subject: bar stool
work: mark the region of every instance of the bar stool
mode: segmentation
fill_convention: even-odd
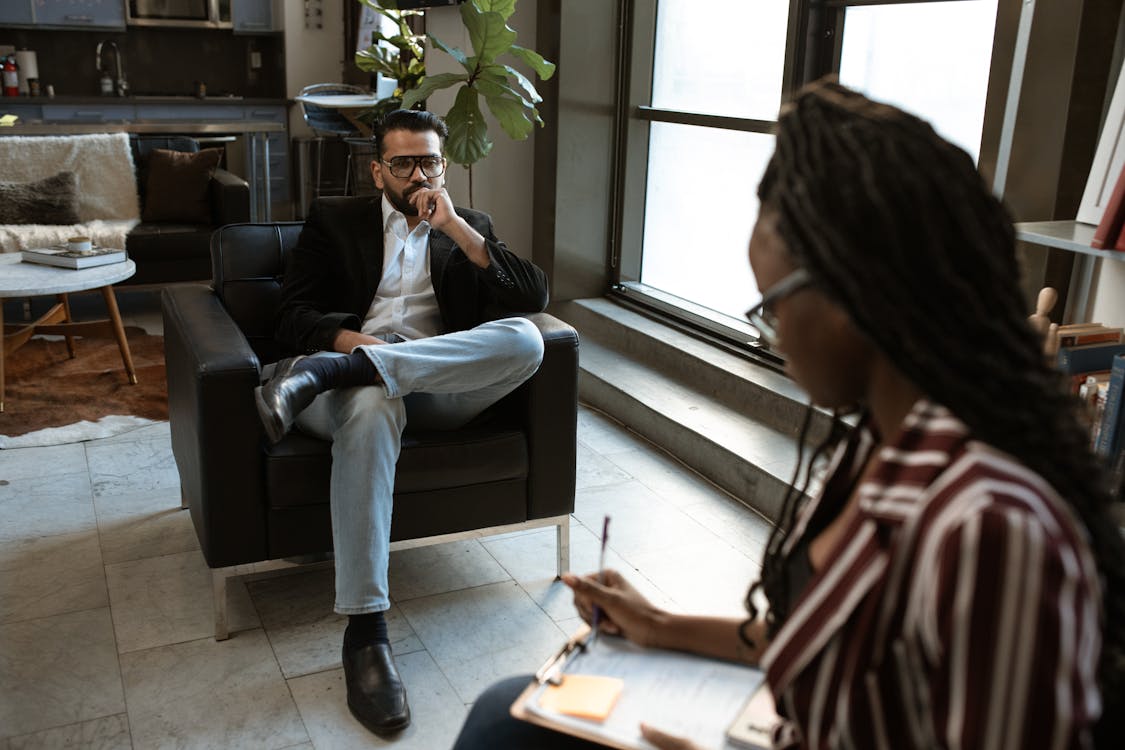
[[[314,133],[317,147],[316,172],[314,182],[314,198],[321,197],[322,177],[322,164],[324,152],[324,143],[326,138],[341,139],[360,135],[359,131],[353,123],[338,110],[319,106],[301,101],[304,121]],[[305,86],[297,95],[369,94],[369,91],[359,86],[339,83],[322,83]],[[344,195],[349,194],[351,175],[351,153],[349,149],[344,177]]]

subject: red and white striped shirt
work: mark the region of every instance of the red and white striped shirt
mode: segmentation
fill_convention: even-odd
[[[1089,747],[1090,728],[1102,710],[1095,676],[1101,646],[1099,578],[1086,536],[1054,489],[1014,458],[971,438],[964,423],[943,408],[921,399],[906,417],[896,444],[878,448],[872,473],[858,488],[860,510],[825,567],[813,576],[761,660],[781,713],[790,720],[785,732],[793,743],[808,748],[992,748],[1010,750]],[[875,444],[870,431],[862,427],[835,453],[823,491],[803,511],[787,544],[796,545],[819,504],[842,506]]]

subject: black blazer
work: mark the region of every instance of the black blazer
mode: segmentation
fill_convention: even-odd
[[[371,196],[322,198],[314,202],[297,243],[286,259],[275,338],[291,354],[330,350],[339,328],[359,331],[381,281],[383,261],[383,235],[381,195]],[[542,311],[549,300],[546,274],[534,264],[513,254],[494,234],[490,216],[470,209],[456,208],[456,212],[485,238],[491,265],[483,269],[471,262],[450,237],[433,228],[429,235],[431,277],[445,332],[465,330],[506,314]]]

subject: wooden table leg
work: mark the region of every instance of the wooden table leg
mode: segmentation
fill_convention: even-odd
[[[107,307],[114,332],[128,377],[130,383],[134,385],[138,382],[116,300],[114,295],[112,286],[106,286],[100,288]]]
[[[65,293],[57,294],[57,300],[62,306],[64,317],[64,321],[68,323],[72,322],[71,311],[70,311],[68,295]],[[73,336],[67,335],[65,337],[69,357],[72,359],[76,357],[75,341]]]

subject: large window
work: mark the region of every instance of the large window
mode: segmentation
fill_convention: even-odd
[[[942,135],[978,157],[998,0],[945,0],[941,1],[805,0],[632,0],[627,3],[632,32],[627,117],[622,125],[627,155],[620,169],[621,206],[617,212],[619,289],[627,295],[725,337],[753,345],[756,333],[742,318],[742,312],[761,299],[746,257],[747,243],[758,213],[757,185],[774,148],[773,130],[784,95],[828,72],[838,74],[842,83],[929,119]]]

